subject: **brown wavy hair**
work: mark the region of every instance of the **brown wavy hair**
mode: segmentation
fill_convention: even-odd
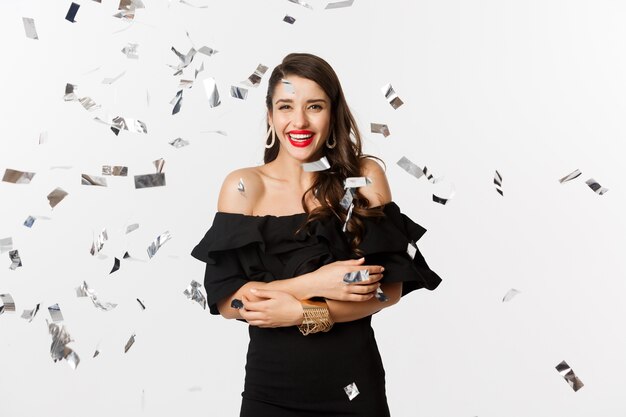
[[[330,170],[317,172],[313,183],[302,196],[302,205],[308,217],[303,227],[308,227],[312,221],[327,219],[332,216],[336,216],[344,224],[348,213],[341,207],[340,202],[345,193],[344,182],[347,177],[361,177],[361,159],[366,158],[381,159],[374,156],[363,154],[360,132],[345,99],[340,82],[333,68],[323,58],[307,53],[291,53],[284,58],[281,64],[275,67],[270,78],[266,98],[267,111],[272,113],[274,90],[284,77],[292,75],[315,81],[324,91],[330,99],[331,105],[330,135],[336,139],[336,145],[332,150],[323,145],[317,159],[326,156],[330,165]],[[363,254],[358,248],[362,240],[364,229],[363,218],[383,217],[383,207],[369,208],[370,202],[356,189],[353,212],[346,229],[352,251],[357,257]],[[273,147],[265,149],[264,162],[269,163],[277,157],[280,145],[278,140]],[[306,205],[307,193],[313,193],[321,204],[310,211]]]

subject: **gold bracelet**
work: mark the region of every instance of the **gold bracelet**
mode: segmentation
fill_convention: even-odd
[[[326,332],[330,330],[334,323],[330,315],[326,302],[316,302],[308,300],[301,301],[303,312],[303,319],[302,324],[298,325],[300,332],[305,336],[312,333],[322,332]]]

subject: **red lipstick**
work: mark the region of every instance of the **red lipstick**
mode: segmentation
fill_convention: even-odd
[[[313,132],[306,130],[293,130],[288,132],[288,138],[293,147],[298,147],[303,148],[309,146],[313,141],[315,135]]]

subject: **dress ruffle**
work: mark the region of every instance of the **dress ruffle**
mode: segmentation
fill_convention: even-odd
[[[235,292],[248,281],[270,281],[289,278],[313,271],[330,262],[350,258],[350,250],[339,220],[335,218],[312,222],[307,229],[299,230],[306,220],[306,214],[302,213],[286,216],[254,216],[217,212],[212,226],[191,253],[193,257],[206,263],[205,283],[211,314],[220,314],[216,306],[217,302]],[[441,281],[438,275],[430,269],[418,249],[413,259],[407,252],[408,245],[419,240],[426,230],[401,212],[397,205],[392,202],[384,206],[384,218],[364,218],[365,229],[360,247],[365,256],[365,264],[385,266],[384,282],[403,282],[403,296],[418,288],[435,289]]]

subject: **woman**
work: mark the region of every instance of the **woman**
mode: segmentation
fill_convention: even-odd
[[[226,177],[219,196],[218,209],[212,227],[192,252],[193,256],[207,263],[205,282],[211,313],[231,319],[245,320],[249,325],[250,340],[247,357],[245,384],[240,417],[372,416],[379,417],[389,416],[385,390],[384,370],[370,323],[372,314],[395,304],[404,295],[418,288],[435,289],[441,280],[427,265],[418,250],[412,258],[406,248],[419,239],[425,230],[405,216],[393,202],[385,173],[378,163],[362,154],[359,131],[347,105],[337,75],[327,62],[312,54],[287,55],[270,76],[266,101],[268,116],[264,165],[236,170]],[[303,163],[318,161],[327,157],[330,169],[312,172],[303,169]],[[349,177],[361,177],[361,184],[345,183]],[[351,390],[355,385],[360,394]]]

